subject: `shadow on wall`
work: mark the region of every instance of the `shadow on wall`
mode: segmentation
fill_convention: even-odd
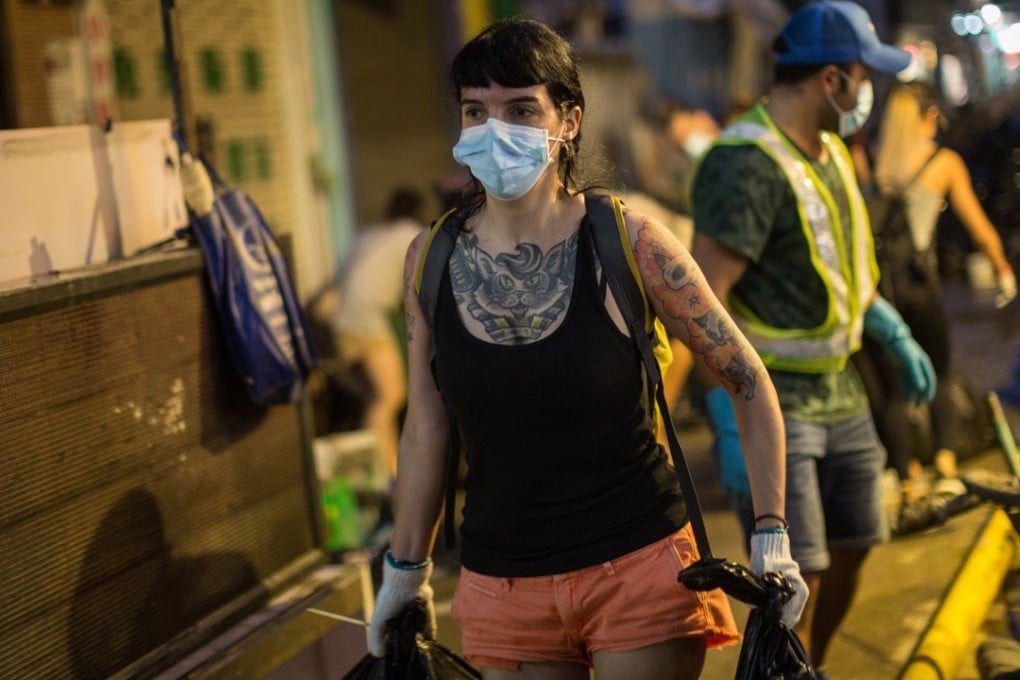
[[[163,518],[156,498],[145,489],[133,489],[122,496],[107,512],[90,542],[80,569],[68,619],[68,646],[71,667],[76,678],[106,677],[162,645],[238,595],[255,587],[259,582],[254,568],[241,553],[213,553],[197,556],[175,556],[164,534]]]
[[[30,242],[29,270],[34,277],[45,275],[50,273],[53,269],[52,261],[45,242],[38,240],[34,235]]]

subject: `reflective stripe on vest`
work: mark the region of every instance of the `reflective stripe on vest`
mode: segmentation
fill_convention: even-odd
[[[813,267],[825,287],[827,298],[827,310],[823,323],[813,328],[775,328],[762,321],[733,293],[730,298],[733,317],[768,367],[799,372],[826,372],[843,369],[850,354],[859,349],[863,327],[863,313],[875,290],[877,270],[867,210],[854,176],[848,151],[836,135],[823,132],[819,138],[835,163],[847,195],[852,223],[852,259],[848,255],[838,210],[830,192],[811,167],[774,126],[760,106],[751,115],[725,129],[716,144],[730,145],[754,143],[773,159],[786,175],[796,198],[798,211]]]

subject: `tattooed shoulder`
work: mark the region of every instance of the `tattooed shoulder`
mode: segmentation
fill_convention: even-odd
[[[759,363],[753,348],[739,337],[734,323],[721,304],[709,302],[715,297],[710,294],[707,282],[686,250],[670,246],[653,225],[644,222],[638,231],[635,249],[639,264],[648,280],[647,288],[667,321],[679,332],[686,336],[685,341],[692,353],[701,357],[710,368],[723,380],[734,386],[736,392],[749,400],[754,397]]]

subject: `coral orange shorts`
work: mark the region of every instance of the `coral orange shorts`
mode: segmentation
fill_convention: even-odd
[[[461,627],[462,637],[461,653],[478,666],[514,670],[522,663],[562,661],[591,665],[593,652],[634,650],[676,638],[705,637],[707,647],[721,647],[741,639],[724,592],[718,590],[706,593],[693,592],[677,582],[677,574],[698,558],[689,523],[675,534],[619,558],[587,568],[554,576],[511,578],[485,576],[462,568],[451,611]]]

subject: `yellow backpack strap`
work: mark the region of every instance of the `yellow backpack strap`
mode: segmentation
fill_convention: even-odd
[[[642,353],[642,359],[650,368],[648,375],[651,382],[650,388],[653,392],[673,361],[673,354],[667,331],[652,309],[647,297],[625,220],[622,203],[619,197],[589,192],[586,196],[586,206],[592,226],[596,249],[609,283],[613,286],[610,270],[625,290],[621,292],[614,287],[613,292],[629,330],[634,334],[640,333],[649,342],[635,342]],[[661,430],[665,428],[669,413],[656,406],[657,427]],[[618,301],[623,298],[629,302],[626,308]],[[605,209],[606,202],[611,209],[611,220],[609,210]],[[646,356],[650,346],[651,356]]]
[[[661,372],[664,374],[673,360],[673,355],[666,329],[659,319],[655,315],[648,300],[624,218],[623,204],[620,198],[614,195],[612,199],[615,225],[618,238],[623,250],[632,279],[641,294],[641,305],[646,333],[654,335],[652,342],[654,353]],[[635,306],[637,304],[635,295]]]
[[[585,192],[586,210],[590,220],[595,247],[607,281],[628,328],[634,338],[653,385],[661,383],[662,370],[651,341],[653,337],[658,345],[662,344],[657,332],[649,339],[655,320],[645,294],[623,215],[622,204],[617,196],[591,192]],[[645,338],[649,342],[640,342],[637,338]]]

